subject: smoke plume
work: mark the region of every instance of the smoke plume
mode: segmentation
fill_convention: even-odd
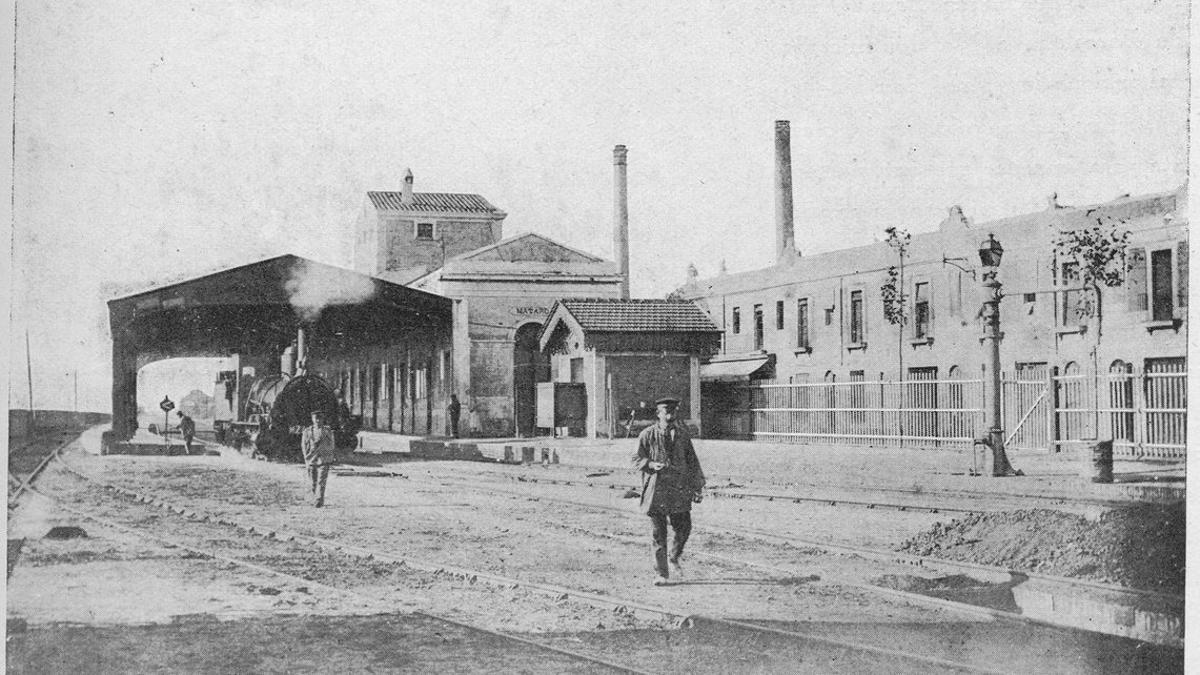
[[[345,305],[358,304],[368,300],[374,295],[374,286],[370,279],[353,272],[300,259],[293,266],[285,285],[291,304],[303,322],[314,322],[324,308],[335,305]]]

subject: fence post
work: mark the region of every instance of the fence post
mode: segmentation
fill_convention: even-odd
[[[1132,370],[1133,382],[1133,397],[1132,406],[1134,410],[1133,435],[1133,452],[1135,457],[1141,457],[1144,452],[1144,445],[1147,438],[1148,415],[1145,411],[1146,405],[1146,389],[1148,382],[1145,370]]]
[[[1058,381],[1059,369],[1056,365],[1048,369],[1047,382],[1047,398],[1049,405],[1049,409],[1047,417],[1047,432],[1048,452],[1058,453],[1060,449],[1058,442],[1060,430],[1058,417],[1059,399]]]

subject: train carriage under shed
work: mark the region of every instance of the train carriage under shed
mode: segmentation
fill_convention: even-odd
[[[236,368],[225,376],[229,410],[244,414],[254,380],[277,375],[318,377],[340,392],[350,413],[361,418],[364,428],[428,435],[441,432],[442,411],[453,387],[451,301],[446,298],[292,255],[284,255],[109,301],[113,348],[113,378],[112,399],[114,440],[128,440],[137,428],[137,373],[146,364],[165,359],[184,357],[235,357]]]

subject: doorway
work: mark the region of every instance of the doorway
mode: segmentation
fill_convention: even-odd
[[[518,328],[514,340],[513,371],[513,385],[514,389],[513,408],[515,432],[518,437],[536,435],[536,395],[537,383],[550,381],[550,358],[541,352],[539,345],[541,325],[537,323],[527,323]]]

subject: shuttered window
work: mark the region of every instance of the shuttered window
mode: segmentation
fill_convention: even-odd
[[[862,291],[851,291],[850,332],[850,342],[857,345],[865,341],[864,319],[863,312],[863,296]]]
[[[1151,297],[1152,320],[1157,321],[1171,320],[1174,316],[1174,310],[1175,290],[1173,285],[1172,252],[1169,248],[1150,252]]]
[[[797,301],[797,348],[810,348],[809,327],[808,298],[804,298]]]
[[[763,306],[760,304],[754,306],[754,349],[759,350],[763,349],[764,339],[764,327]]]
[[[916,283],[914,290],[914,337],[919,338],[929,337],[932,333],[932,313],[930,299],[929,283]]]
[[[1065,290],[1061,293],[1062,301],[1060,309],[1060,318],[1062,326],[1075,326],[1079,324],[1079,304],[1082,299],[1082,290]],[[1081,283],[1078,263],[1074,262],[1062,263],[1060,285],[1065,288],[1078,288]]]
[[[1144,248],[1136,248],[1130,250],[1128,254],[1128,265],[1125,283],[1128,310],[1132,312],[1142,312],[1148,310],[1146,285],[1147,281],[1147,273],[1146,252]]]
[[[1177,243],[1176,252],[1176,265],[1177,273],[1176,278],[1177,300],[1177,305],[1182,308],[1187,306],[1188,284],[1188,242],[1185,240]]]

